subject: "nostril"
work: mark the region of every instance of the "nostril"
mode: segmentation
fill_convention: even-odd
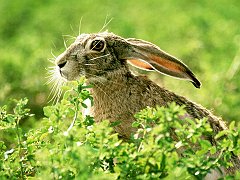
[[[59,64],[58,63],[59,68],[62,68],[66,65],[67,61]]]

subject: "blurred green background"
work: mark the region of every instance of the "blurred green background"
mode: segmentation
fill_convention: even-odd
[[[210,109],[214,109],[214,113],[228,120],[239,120],[240,112],[240,42],[240,0],[203,0],[199,1],[187,0],[178,1],[172,0],[165,1],[161,0],[138,1],[130,0],[123,0],[119,1],[109,0],[98,1],[86,0],[0,0],[0,98],[0,105],[9,104],[11,98],[29,97],[31,110],[39,118],[43,116],[42,107],[47,105],[47,99],[50,89],[46,82],[46,68],[52,64],[47,59],[52,57],[51,50],[56,56],[64,50],[63,35],[78,36],[80,21],[82,17],[81,31],[86,33],[97,32],[101,29],[106,19],[114,18],[106,28],[110,31],[124,37],[134,37],[146,40],[154,43],[169,53],[183,60],[194,72],[203,84],[200,90],[193,87],[191,83],[159,75],[153,78],[160,81],[168,89],[185,96]]]

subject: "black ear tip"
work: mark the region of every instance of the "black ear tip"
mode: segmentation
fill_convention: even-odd
[[[201,83],[189,69],[187,72],[187,73],[190,77],[190,80],[192,83],[196,88],[200,88],[201,84]]]
[[[200,81],[198,81],[195,77],[192,82],[191,80],[192,84],[197,88],[200,88],[201,84]]]

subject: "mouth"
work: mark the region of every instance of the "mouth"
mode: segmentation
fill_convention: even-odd
[[[58,77],[59,78],[63,81],[65,82],[74,81],[78,79],[82,76],[79,72],[71,72],[69,69],[61,68],[56,67],[56,69],[58,72],[57,71]]]
[[[68,80],[67,75],[60,69],[58,69],[58,71],[60,75],[59,77],[64,81],[67,82]]]

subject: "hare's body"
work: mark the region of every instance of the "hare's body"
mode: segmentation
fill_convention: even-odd
[[[112,122],[118,121],[122,123],[114,127],[115,131],[125,140],[130,138],[131,134],[137,130],[132,127],[132,123],[135,121],[134,114],[147,107],[147,106],[154,107],[157,105],[162,106],[167,106],[168,103],[173,102],[179,105],[184,105],[187,112],[186,116],[193,118],[201,119],[207,117],[210,124],[214,132],[213,136],[204,137],[210,141],[214,146],[216,143],[214,137],[215,133],[216,133],[227,128],[224,121],[219,118],[215,116],[207,109],[188,100],[184,97],[175,94],[159,86],[147,78],[143,76],[134,76],[127,71],[125,74],[123,70],[108,75],[110,76],[100,81],[93,81],[88,83],[95,85],[91,90],[94,100],[94,105],[92,108],[92,112],[97,122],[106,119]],[[232,163],[234,164],[234,168],[225,169],[221,169],[226,173],[230,173],[234,172],[238,169],[240,169],[240,162],[239,157],[235,156],[232,159]],[[213,173],[208,175],[207,179],[211,180],[213,179],[217,179],[222,176],[217,171],[213,171]]]
[[[134,114],[147,107],[147,106],[154,107],[157,105],[162,106],[167,106],[167,104],[171,102],[175,102],[179,105],[185,105],[188,117],[200,119],[204,117],[208,118],[212,127],[215,132],[226,129],[225,123],[215,116],[208,110],[192,102],[181,96],[179,96],[159,86],[147,78],[143,76],[134,76],[127,71],[125,73],[122,69],[121,71],[109,74],[106,78],[99,81],[94,81],[89,83],[95,86],[91,89],[94,100],[94,105],[92,111],[96,121],[100,121],[104,119],[109,119],[111,122],[118,121],[122,122],[117,126],[115,128],[116,132],[125,139],[128,139],[135,129],[130,125],[135,121]]]
[[[128,67],[128,62],[136,67],[148,70],[153,70],[175,77],[191,81],[195,87],[200,88],[200,83],[188,67],[176,58],[166,53],[156,46],[148,42],[141,40],[131,38],[127,39],[122,38],[111,33],[104,32],[95,34],[81,34],[69,48],[56,59],[56,73],[66,80],[74,80],[83,75],[87,78],[87,83],[93,84],[92,93],[94,100],[94,105],[92,109],[93,114],[96,121],[107,119],[113,122],[119,121],[120,124],[114,127],[116,132],[124,139],[128,139],[134,130],[131,125],[135,120],[133,115],[148,106],[153,107],[157,105],[166,107],[167,103],[174,102],[179,105],[184,105],[187,112],[186,116],[199,119],[207,117],[212,128],[216,132],[227,129],[225,123],[219,118],[215,116],[208,110],[190,101],[185,98],[167,90],[159,86],[145,77],[132,75]],[[239,168],[240,164],[238,157],[233,156],[232,160],[234,167],[225,172],[233,171]],[[215,133],[213,135],[205,138],[209,140],[212,144],[216,143],[213,137]]]

